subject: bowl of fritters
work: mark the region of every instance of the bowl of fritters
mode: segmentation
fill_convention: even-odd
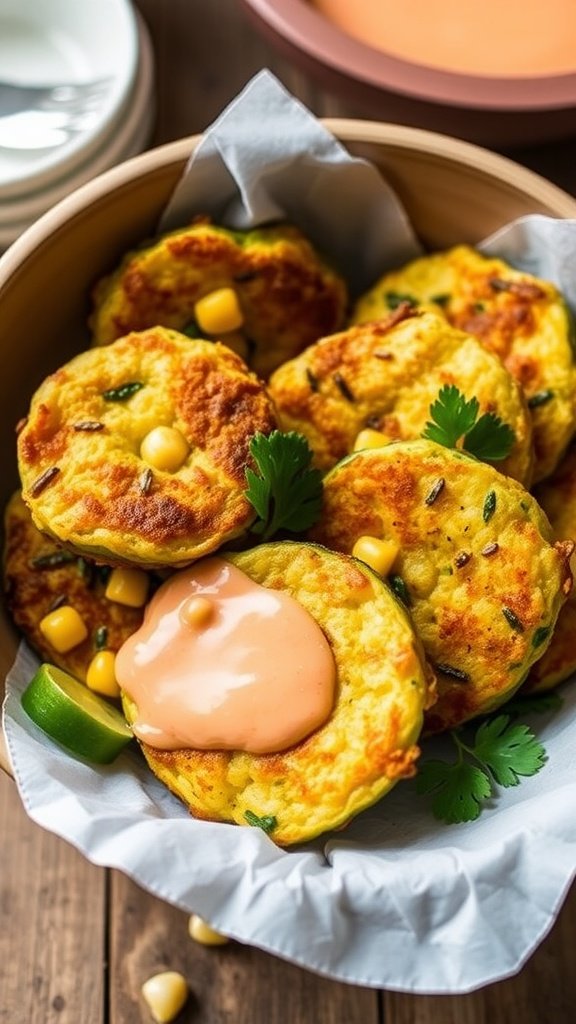
[[[576,200],[512,162],[456,140],[390,124],[335,120],[325,124],[352,155],[370,160],[397,193],[428,260],[444,259],[427,289],[412,265],[385,268],[357,294],[317,241],[295,224],[265,224],[243,230],[213,221],[196,209],[192,221],[160,233],[158,221],[200,138],[184,139],[140,156],[89,183],[47,214],[0,259],[0,314],[6,363],[0,406],[3,469],[5,607],[0,621],[2,670],[9,671],[21,633],[39,656],[89,684],[102,653],[123,668],[121,704],[142,748],[126,755],[130,783],[142,780],[164,829],[192,822],[194,829],[214,828],[237,851],[253,841],[260,857],[268,838],[241,826],[255,825],[276,841],[270,871],[288,851],[299,859],[303,843],[334,843],[352,818],[403,790],[417,769],[421,735],[450,730],[502,706],[532,669],[535,689],[557,684],[573,670],[563,626],[570,623],[571,523],[554,511],[554,494],[572,494],[574,471],[568,448],[576,425],[576,380],[567,307],[554,288],[478,254],[481,271],[461,273],[462,291],[444,285],[450,253],[476,245],[499,228],[527,214],[576,219]],[[286,747],[156,747],[147,741],[126,661],[167,596],[213,558],[226,574],[238,570],[255,586],[292,598],[316,621],[333,655],[337,682],[330,716]],[[307,440],[314,479],[323,479],[323,510],[290,533],[259,530],[254,441],[280,434]],[[457,452],[439,442],[432,408],[459,395],[466,420]],[[86,628],[74,647],[58,650],[51,617],[73,605]],[[562,373],[556,378],[537,354],[542,324]],[[329,955],[315,966],[352,981],[360,978],[349,963],[342,971]],[[515,323],[521,340],[500,353],[498,331]],[[486,446],[486,425],[508,439],[505,453]],[[209,916],[217,909],[206,887],[193,893]],[[486,453],[480,462],[467,442],[474,433]],[[529,492],[537,484],[551,523]],[[540,676],[534,667],[548,648],[550,664]],[[128,573],[128,601],[113,588]],[[550,644],[558,621],[561,648],[555,655]],[[370,984],[390,981],[375,971]],[[260,931],[259,943],[276,948]]]

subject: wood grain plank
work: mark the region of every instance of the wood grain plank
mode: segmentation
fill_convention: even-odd
[[[568,1024],[574,1020],[574,1007],[576,1003],[576,973],[573,965],[576,946],[576,885],[569,894],[553,929],[521,971],[514,977],[463,996],[416,996],[388,993],[384,996],[385,1024],[495,1024],[543,1024],[548,1021],[557,1024]]]
[[[191,992],[188,1003],[178,1018],[179,1024],[331,1024],[378,1024],[378,994],[373,991],[327,980],[253,948],[236,943],[221,947],[203,947],[188,937],[188,915],[150,896],[119,872],[112,873],[110,917],[110,959],[112,983],[110,994],[110,1024],[139,1024],[145,1011],[140,989],[145,979],[163,970],[179,970],[188,980]]]
[[[154,142],[158,144],[204,130],[255,74],[265,66],[272,70],[289,90],[318,114],[324,116],[354,116],[354,111],[344,102],[326,93],[308,77],[279,55],[253,28],[235,0],[172,0],[168,3],[158,5],[157,0],[137,0],[137,6],[150,28],[157,59],[157,115]]]
[[[25,815],[14,782],[0,773],[0,972],[0,1023],[5,1024],[102,1024],[104,1003],[104,941],[105,876],[103,870],[92,866],[70,846],[34,825]]]

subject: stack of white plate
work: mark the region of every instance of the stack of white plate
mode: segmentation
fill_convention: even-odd
[[[147,29],[127,0],[0,0],[0,251],[51,206],[96,175],[143,150],[150,136],[154,109],[153,92],[153,55]],[[31,109],[7,114],[2,108],[2,82],[28,86],[74,86],[80,83],[97,83],[98,87],[85,112],[69,119],[68,112],[51,110],[46,117]]]

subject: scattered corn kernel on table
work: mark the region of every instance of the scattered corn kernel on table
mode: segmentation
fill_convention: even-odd
[[[144,981],[160,971],[180,971],[188,981],[191,994],[177,1021],[192,1024],[337,1024],[478,1024],[521,1020],[526,1024],[571,1022],[576,998],[576,976],[571,962],[576,944],[576,890],[568,897],[556,926],[517,977],[465,996],[411,996],[354,987],[317,976],[254,949],[234,944],[213,948],[195,942],[188,934],[188,916],[148,895],[121,874],[92,866],[66,844],[32,824],[23,811],[13,782],[0,772],[0,1021],[12,1024],[137,1024],[151,1019],[140,990]],[[233,0],[165,0],[138,0],[137,6],[149,24],[156,52],[158,104],[155,143],[202,131],[259,67],[268,66],[319,116],[362,116],[362,112],[323,92],[275,54],[250,27]],[[573,169],[576,155],[576,139],[541,150],[524,150],[514,156],[569,190],[576,191]]]

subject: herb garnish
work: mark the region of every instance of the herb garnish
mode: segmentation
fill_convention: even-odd
[[[411,603],[410,595],[406,584],[403,578],[398,574],[391,574],[388,578],[389,585],[394,593],[402,602],[406,607],[410,607]]]
[[[450,732],[457,750],[457,761],[431,760],[423,763],[416,779],[417,792],[432,795],[432,810],[435,817],[450,824],[455,824],[475,820],[481,812],[484,801],[493,795],[493,783],[506,788],[518,785],[522,776],[532,776],[542,768],[546,760],[546,751],[526,724],[511,723],[511,715],[501,714],[484,722],[477,730],[470,746],[462,740],[460,730]]]
[[[105,650],[108,642],[108,630],[106,626],[102,625],[95,630],[94,639],[94,644],[97,651]]]
[[[108,389],[102,393],[102,396],[106,401],[121,402],[126,400],[144,387],[144,383],[137,381],[130,382],[127,382],[115,388]]]
[[[259,816],[248,809],[244,814],[244,816],[249,825],[261,828],[264,832],[269,833],[275,829],[277,825],[277,818],[271,815]]]
[[[60,550],[34,557],[29,564],[35,569],[46,569],[57,568],[76,560],[76,556],[71,552],[64,550]]]
[[[500,461],[508,456],[516,439],[515,434],[511,427],[503,422],[493,412],[486,413],[478,418],[479,404],[475,396],[468,401],[455,385],[443,385],[436,400],[430,407],[430,416],[434,422],[428,422],[422,436],[450,448],[456,448],[460,440],[463,450],[483,460]]]
[[[199,326],[194,319],[190,321],[180,329],[180,333],[192,339],[203,339],[204,337],[201,330]]]
[[[393,310],[397,309],[402,303],[408,303],[413,306],[417,305],[416,299],[410,294],[393,291],[384,292],[384,299],[387,305],[388,309]]]
[[[538,627],[535,631],[532,638],[532,647],[537,648],[543,644],[550,634],[551,630],[551,626],[545,626],[541,627]]]
[[[263,540],[267,540],[282,528],[291,532],[301,532],[312,526],[320,514],[322,503],[322,477],[320,471],[311,467],[313,454],[305,437],[295,432],[283,433],[275,429],[270,435],[256,434],[250,442],[250,453],[258,469],[258,473],[247,466],[245,473],[247,485],[244,495],[253,506],[259,518],[251,528],[254,533],[261,535]]]
[[[86,584],[89,588],[93,584],[95,568],[93,564],[89,562],[82,556],[77,556],[76,563],[77,572],[80,577]]]
[[[537,408],[549,402],[554,396],[554,391],[547,389],[536,393],[529,397],[527,401],[528,407],[532,409]]]
[[[487,523],[492,517],[495,511],[497,502],[496,494],[494,490],[492,490],[487,493],[483,506],[482,517],[484,522]]]

